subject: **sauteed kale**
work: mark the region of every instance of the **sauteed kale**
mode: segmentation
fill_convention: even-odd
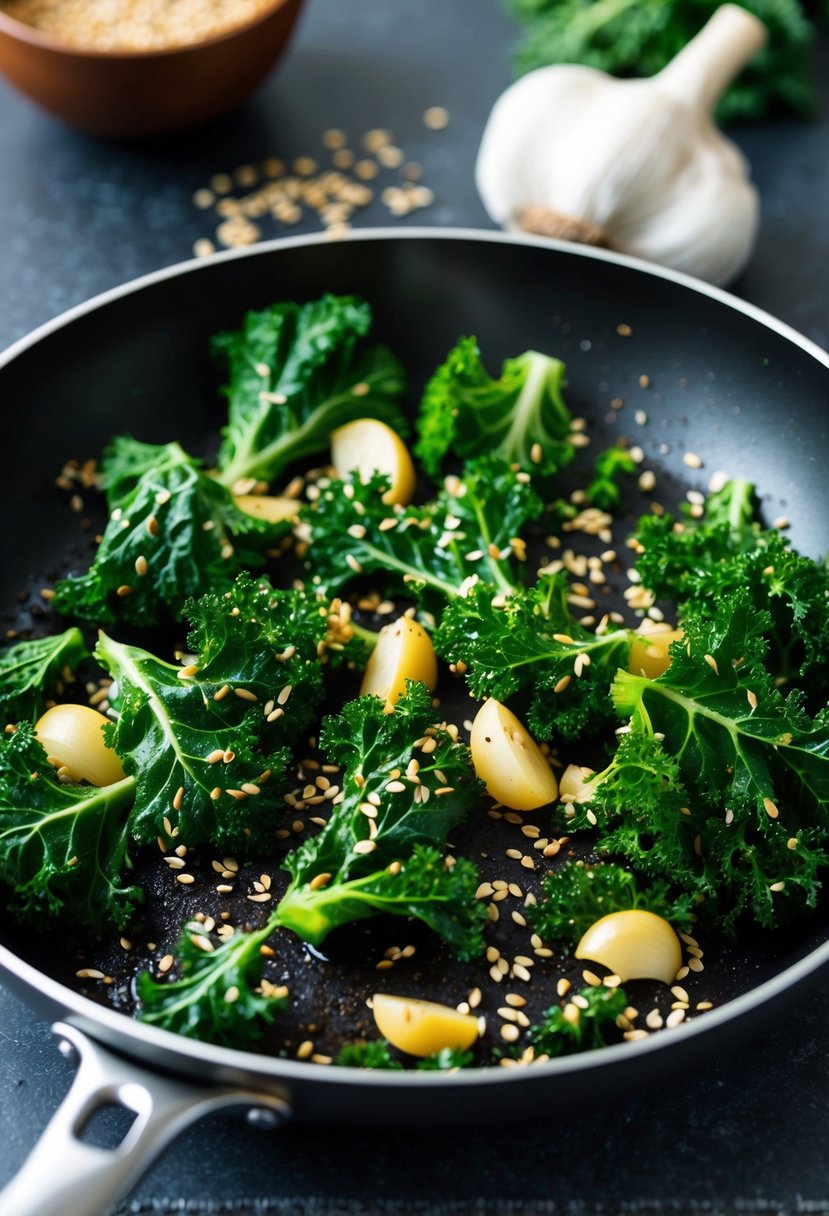
[[[134,861],[155,848],[181,883],[188,848],[211,844],[218,853],[265,857],[290,833],[275,828],[287,807],[311,812],[315,832],[286,854],[280,893],[259,881],[248,898],[268,912],[253,930],[188,920],[164,973],[138,979],[139,1017],[176,1032],[239,1046],[291,1016],[287,988],[266,978],[267,960],[286,931],[317,948],[339,927],[384,913],[421,923],[462,959],[482,957],[498,972],[503,960],[492,942],[501,894],[451,842],[456,828],[487,804],[488,768],[463,740],[469,723],[444,721],[416,662],[391,694],[374,609],[398,613],[417,643],[398,632],[398,646],[432,647],[476,702],[492,698],[518,715],[499,756],[526,783],[522,752],[541,743],[560,776],[559,798],[525,829],[547,871],[515,923],[527,925],[539,961],[580,950],[586,931],[609,915],[645,912],[676,939],[698,923],[732,935],[747,921],[770,929],[815,907],[829,852],[829,714],[823,658],[829,641],[829,572],[759,520],[753,486],[734,479],[677,514],[644,513],[629,539],[627,613],[608,610],[597,620],[589,590],[626,577],[611,542],[611,517],[637,461],[623,444],[599,455],[591,471],[575,459],[586,438],[565,405],[560,361],[534,351],[505,362],[499,378],[489,376],[473,338],[462,338],[423,390],[415,449],[425,474],[444,478],[415,505],[395,503],[390,469],[371,474],[371,450],[359,470],[306,469],[350,423],[372,418],[404,435],[401,367],[370,335],[371,311],[359,300],[327,296],[313,304],[274,304],[213,344],[228,371],[228,421],[212,471],[178,446],[117,438],[104,454],[99,477],[110,517],[91,568],[57,583],[52,607],[73,622],[61,635],[14,643],[0,658],[0,700],[8,726],[0,738],[0,869],[12,915],[27,921],[62,918],[92,935],[110,923],[123,932],[143,915]],[[529,1061],[637,1035],[622,981],[612,972],[574,995],[550,978],[549,1008],[534,1024],[516,999],[496,1049]],[[405,1017],[440,1022],[411,1049],[427,1068],[468,1064],[477,1025],[451,1026],[450,1013],[407,1006]],[[93,700],[108,716],[84,720],[80,744],[50,707],[85,699],[74,673],[96,664]],[[123,630],[158,622],[185,622],[186,649],[153,654]],[[337,1062],[394,1068],[400,1061],[381,1041],[343,1047]],[[112,768],[94,778],[82,757],[90,733]],[[597,548],[589,558],[563,546],[585,533]],[[356,697],[360,672],[374,664],[373,692]],[[89,647],[75,622],[107,627]],[[569,853],[568,842],[583,840],[589,863]],[[296,471],[288,499],[269,498]],[[453,1016],[474,1024],[474,1004]],[[234,873],[229,855],[213,869]],[[679,628],[659,631],[666,613]]]

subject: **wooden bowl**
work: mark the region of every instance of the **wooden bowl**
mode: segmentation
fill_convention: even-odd
[[[142,51],[95,51],[68,45],[15,19],[0,10],[0,70],[17,89],[64,122],[100,136],[135,138],[186,130],[215,117],[245,100],[275,65],[286,46],[303,0],[275,0],[261,15],[222,34],[182,46]]]

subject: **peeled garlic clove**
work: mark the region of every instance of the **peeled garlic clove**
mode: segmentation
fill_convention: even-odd
[[[576,958],[601,964],[620,977],[622,983],[636,979],[656,979],[668,984],[673,981],[682,964],[682,955],[679,940],[671,925],[660,916],[642,909],[631,909],[611,913],[599,919],[583,935],[575,951]]]
[[[591,801],[595,791],[589,781],[589,777],[594,774],[594,770],[571,764],[564,769],[559,781],[559,797],[562,802],[577,804]]]
[[[477,776],[484,781],[488,793],[498,801],[511,809],[524,811],[536,809],[554,801],[558,794],[557,780],[544,754],[517,717],[503,704],[490,697],[483,705],[474,719],[470,735],[471,755]]]
[[[299,507],[298,500],[281,496],[257,495],[249,494],[234,496],[234,503],[240,511],[253,517],[273,524],[296,519]]]
[[[651,624],[648,628],[640,627],[633,636],[628,663],[628,670],[631,674],[644,676],[649,679],[653,679],[664,673],[671,665],[670,646],[684,636],[683,630],[666,625]]]
[[[729,282],[748,260],[756,237],[759,213],[758,193],[748,180],[748,164],[740,151],[718,131],[711,116],[714,105],[735,74],[762,46],[768,33],[760,21],[733,3],[720,7],[701,32],[656,77],[621,81],[589,67],[558,65],[537,70],[520,79],[499,98],[487,122],[477,160],[476,179],[481,198],[492,219],[506,227],[589,244],[603,245],[687,272],[716,283]]]
[[[411,1055],[425,1057],[446,1049],[467,1050],[479,1036],[478,1020],[475,1016],[461,1013],[450,1007],[418,999],[376,993],[372,999],[374,1020],[380,1032],[393,1046]]]
[[[33,731],[53,764],[64,770],[71,781],[86,781],[93,785],[102,787],[124,779],[126,775],[117,753],[104,742],[103,727],[108,723],[103,714],[88,706],[67,703],[51,706],[37,721]]]
[[[437,682],[437,661],[431,638],[419,623],[404,617],[382,629],[366,667],[360,690],[361,695],[371,694],[381,697],[386,703],[387,710],[391,710],[397,699],[404,693],[407,679],[421,681],[433,692]]]
[[[390,488],[383,496],[384,503],[407,505],[415,495],[416,473],[412,459],[404,443],[391,428],[379,420],[367,418],[357,420],[335,430],[331,436],[331,461],[338,475],[343,478],[354,472],[366,482],[374,472],[380,472],[389,478]]]

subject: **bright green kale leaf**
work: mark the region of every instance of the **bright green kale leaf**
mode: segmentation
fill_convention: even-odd
[[[59,635],[18,642],[0,653],[0,714],[5,722],[14,723],[26,720],[34,722],[43,712],[49,699],[62,693],[66,684],[71,681],[75,667],[89,655],[83,636],[78,628],[73,627]]]
[[[688,893],[673,897],[666,882],[657,880],[643,887],[629,870],[610,862],[587,865],[578,861],[568,861],[546,876],[542,884],[543,895],[538,904],[528,910],[527,914],[534,928],[546,940],[562,941],[574,948],[587,930],[600,918],[613,912],[634,909],[644,909],[662,917],[681,930],[689,928],[693,899]]]
[[[415,1066],[416,1071],[442,1071],[455,1070],[472,1066],[474,1062],[474,1053],[456,1048],[445,1048],[418,1061]]]
[[[405,382],[400,364],[386,348],[367,340],[372,320],[370,305],[351,297],[325,296],[309,304],[278,303],[260,312],[248,313],[240,330],[216,336],[213,348],[226,362],[230,379],[225,391],[229,401],[229,418],[219,456],[221,482],[228,487],[250,477],[272,482],[293,462],[327,450],[331,431],[360,417],[378,418],[405,434],[405,423],[397,405]]]
[[[312,590],[274,589],[267,579],[240,575],[230,591],[202,596],[185,604],[184,614],[192,626],[187,641],[197,670],[191,678],[209,700],[217,695],[235,704],[236,714],[229,713],[229,706],[220,711],[226,723],[241,719],[243,709],[255,704],[262,719],[261,728],[269,747],[296,743],[314,720],[323,696],[323,667],[320,655],[327,635],[326,604]],[[222,697],[223,689],[233,690]]]
[[[0,877],[11,890],[10,911],[19,919],[60,916],[63,928],[70,934],[76,926],[103,932],[110,923],[123,930],[129,920],[131,909],[143,896],[139,889],[126,883],[123,874],[129,867],[127,826],[128,810],[134,797],[135,781],[131,776],[105,788],[61,782],[29,724],[22,724],[12,733],[0,733]]]
[[[436,499],[423,507],[388,507],[381,502],[387,482],[377,475],[366,484],[334,482],[323,488],[319,498],[302,511],[303,529],[310,546],[306,566],[321,590],[330,595],[339,591],[357,574],[384,574],[384,587],[418,597],[425,606],[439,612],[444,604],[463,592],[471,579],[483,578],[502,591],[521,585],[524,557],[523,534],[544,508],[525,476],[494,459],[483,459],[467,465],[462,478],[451,478]]]
[[[402,1063],[391,1055],[388,1042],[384,1039],[344,1043],[334,1060],[335,1066],[377,1069],[396,1071],[402,1071],[403,1067]]]
[[[589,632],[572,617],[566,601],[567,583],[564,574],[542,576],[536,585],[505,596],[490,585],[477,583],[451,602],[444,612],[434,639],[437,653],[452,664],[464,663],[467,683],[474,698],[492,696],[501,701],[515,703],[535,737],[573,739],[596,735],[613,720],[613,706],[608,693],[618,667],[627,665],[632,635],[630,630],[619,629],[597,634]]]
[[[167,663],[145,650],[119,642],[102,633],[95,655],[115,680],[109,698],[118,718],[107,728],[108,738],[137,784],[135,805],[129,827],[136,840],[146,843],[160,837],[170,840],[174,831],[186,845],[209,841],[221,848],[269,840],[275,811],[282,806],[280,781],[290,760],[290,751],[271,735],[268,706],[242,679],[255,673],[236,649],[240,638],[250,640],[249,621],[232,617],[239,625],[238,637],[228,626],[226,662],[220,651],[211,656],[207,673],[199,672],[199,656],[184,666]],[[307,722],[308,708],[303,703],[305,692],[312,702],[319,696],[319,674],[309,666],[307,676],[300,662],[295,667],[297,683],[281,707],[278,703],[281,690],[288,688],[284,670],[271,649],[272,681],[268,686],[264,667],[257,673],[275,708],[284,708],[287,721],[279,731],[283,738],[290,735],[290,699],[296,695],[300,722]]]
[[[464,459],[490,454],[528,471],[550,474],[569,464],[575,452],[567,440],[572,420],[562,395],[565,367],[559,360],[532,350],[504,362],[499,379],[493,379],[485,369],[475,338],[461,338],[426,386],[419,409],[418,426],[419,438],[414,450],[428,473],[436,476],[448,454]]]
[[[330,820],[316,837],[308,839],[284,862],[292,882],[264,926],[252,934],[236,933],[226,952],[224,946],[200,959],[191,955],[191,975],[176,986],[141,976],[139,991],[144,1006],[139,1016],[171,1030],[201,1038],[227,1040],[252,1034],[249,1020],[229,1015],[223,1004],[228,986],[239,991],[245,1003],[255,998],[262,974],[259,947],[279,926],[287,927],[311,945],[319,945],[334,927],[383,912],[417,918],[443,937],[460,958],[471,958],[482,952],[485,911],[475,895],[479,877],[472,863],[462,858],[448,865],[439,851],[451,830],[480,796],[480,784],[474,776],[467,749],[436,721],[425,685],[411,684],[388,715],[380,698],[362,697],[346,706],[340,715],[325,722],[320,744],[331,760],[341,766],[340,792],[332,801]]]
[[[290,531],[290,524],[274,525],[249,516],[238,509],[228,489],[201,469],[199,462],[187,455],[176,442],[154,447],[123,437],[115,440],[103,459],[102,486],[106,491],[111,514],[91,568],[83,575],[62,580],[56,585],[53,605],[59,612],[99,624],[111,624],[119,620],[141,625],[152,624],[180,608],[188,597],[229,588],[240,570],[262,564],[262,551]]]
[[[594,463],[594,477],[584,491],[585,500],[593,506],[601,510],[612,511],[619,507],[621,496],[619,478],[624,475],[631,476],[636,472],[636,463],[628,450],[624,447],[617,445],[599,454]]]
[[[264,959],[259,950],[272,931],[269,922],[264,928],[252,933],[238,932],[218,945],[205,935],[203,926],[195,921],[185,926],[175,950],[176,970],[170,979],[154,980],[147,971],[138,975],[139,1020],[175,1033],[227,1046],[238,1047],[255,1042],[268,1024],[287,1008],[288,1001],[263,979]]]
[[[462,858],[447,866],[439,852],[451,831],[479,799],[481,786],[474,774],[467,748],[445,727],[438,725],[425,685],[410,683],[390,714],[379,698],[367,696],[348,703],[339,716],[325,720],[320,745],[329,760],[341,766],[340,799],[335,799],[327,826],[289,855],[285,863],[292,880],[277,909],[278,922],[294,930],[303,940],[318,945],[335,926],[383,912],[418,918],[446,940],[460,958],[472,958],[481,951],[484,911],[474,896],[478,881],[475,866]]]
[[[716,0],[570,0],[508,0],[511,8],[526,27],[514,60],[519,74],[553,63],[580,63],[620,76],[650,76],[663,68],[701,28],[719,6]],[[816,97],[811,53],[814,31],[799,0],[745,0],[744,7],[760,18],[770,30],[767,46],[756,56],[722,98],[716,113],[720,122],[755,119],[783,110],[808,117],[816,113]]]
[[[617,1021],[624,1012],[629,1002],[622,988],[586,987],[577,994],[578,1002],[571,997],[564,1006],[553,1006],[542,1015],[542,1021],[529,1029],[526,1036],[529,1043],[535,1050],[536,1056],[556,1057],[605,1047],[609,1040],[608,1034],[617,1026]]]
[[[794,692],[785,701],[765,667],[767,614],[757,613],[745,593],[722,600],[715,620],[689,615],[685,622],[685,640],[672,646],[672,666],[654,681],[619,671],[611,693],[619,714],[630,721],[630,733],[623,735],[616,758],[589,782],[595,792],[591,821],[602,829],[597,847],[625,856],[638,870],[661,876],[706,900],[702,909],[729,930],[745,909],[767,928],[816,902],[819,870],[827,863],[826,805],[829,800],[829,712],[810,720]],[[570,826],[586,825],[584,813],[574,808]]]

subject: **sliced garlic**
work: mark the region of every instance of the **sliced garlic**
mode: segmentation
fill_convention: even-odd
[[[384,994],[374,994],[372,1001],[374,1020],[380,1032],[393,1046],[411,1055],[425,1057],[445,1049],[467,1050],[479,1036],[478,1017],[460,1012],[450,1007],[418,999]]]
[[[255,518],[274,524],[295,519],[300,505],[297,500],[288,497],[248,494],[235,496],[233,501],[239,510]]]
[[[117,753],[106,745],[103,730],[108,721],[101,713],[89,706],[68,703],[51,706],[37,721],[33,731],[53,764],[64,771],[71,781],[86,781],[95,786],[105,786],[122,780],[126,775]]]
[[[477,776],[484,781],[488,793],[499,802],[513,810],[526,811],[536,809],[554,801],[558,794],[557,780],[544,754],[517,717],[503,704],[491,698],[484,703],[474,719],[470,735],[471,755]]]
[[[764,44],[768,31],[758,19],[734,4],[725,4],[663,70],[650,79],[620,80],[592,68],[561,64],[533,71],[515,83],[497,101],[485,128],[476,166],[477,189],[491,218],[505,227],[611,248],[694,274],[715,284],[726,283],[736,276],[750,257],[759,223],[759,197],[748,179],[749,165],[737,147],[717,130],[712,117],[713,106],[734,76]]]
[[[421,681],[433,692],[437,682],[437,661],[431,638],[418,622],[403,617],[382,629],[366,667],[360,690],[361,695],[371,694],[381,697],[386,703],[387,710],[391,710],[399,697],[404,693],[407,679]]]
[[[649,679],[653,679],[664,673],[672,663],[669,649],[672,643],[681,639],[684,635],[683,630],[669,625],[649,622],[648,627],[643,623],[633,636],[628,663],[628,670],[631,674],[644,676]]]
[[[367,418],[357,420],[335,430],[331,436],[331,461],[339,477],[344,477],[356,471],[361,480],[368,480],[374,472],[380,472],[389,478],[390,488],[383,496],[384,503],[407,505],[415,494],[416,474],[412,459],[405,445],[395,431],[379,420]]]
[[[668,983],[672,982],[682,964],[681,946],[677,935],[669,923],[661,917],[643,909],[631,909],[611,913],[599,919],[584,933],[575,951],[575,958],[596,962],[606,967],[624,982],[635,979],[653,979]]]

